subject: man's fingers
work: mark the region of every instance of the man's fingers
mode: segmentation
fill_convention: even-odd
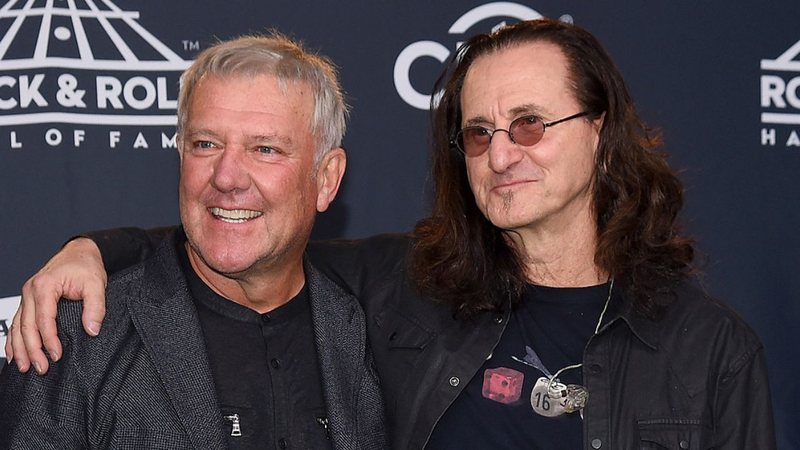
[[[57,333],[56,319],[58,298],[60,297],[59,285],[44,274],[28,281],[23,287],[23,297],[32,299],[25,309],[33,309],[35,322],[29,323],[29,314],[23,314],[22,321],[23,328],[29,326],[39,334],[44,347],[54,361],[59,360],[63,352]],[[36,369],[40,373],[47,370],[48,363],[47,359],[31,349],[29,354]],[[35,350],[42,348],[38,346]]]
[[[10,335],[11,342],[9,354],[18,362],[18,366],[21,371],[27,371],[31,365],[41,374],[47,372],[49,365],[48,357],[43,350],[42,344],[53,360],[59,360],[63,355],[63,347],[58,337],[56,318],[59,299],[63,297],[78,300],[85,297],[87,301],[83,315],[83,324],[90,335],[98,335],[105,311],[104,295],[107,279],[99,250],[90,239],[79,238],[69,242],[35,274],[23,285],[22,300],[15,323],[15,330]]]
[[[37,295],[34,298],[33,304],[35,307],[35,323],[45,348],[49,354],[53,361],[58,361],[63,353],[61,343],[57,335],[57,326],[56,321],[57,307],[57,303],[51,300],[58,297],[58,293],[52,291],[45,300]]]
[[[4,345],[4,349],[6,360],[9,362],[13,361],[13,348],[11,344],[11,340],[7,338],[5,343]],[[8,335],[10,336],[11,332],[11,328],[13,328],[13,321],[9,327],[9,330]]]
[[[82,317],[83,326],[87,333],[93,336],[97,336],[99,334],[102,322],[106,312],[105,303],[105,286],[87,286],[84,291],[84,305]]]
[[[15,361],[19,370],[24,373],[28,371],[30,367],[30,358],[22,336],[20,326],[23,308],[23,303],[21,303],[14,316],[7,340],[6,350],[8,347],[8,343],[11,342],[11,357],[7,352],[7,357],[11,360]]]
[[[16,364],[19,370],[24,373],[28,371],[30,367],[30,360],[21,334],[19,325],[21,313],[21,309],[18,309],[13,319],[6,345],[6,350],[9,361],[13,360]],[[9,347],[11,348],[11,352],[9,352]]]
[[[26,373],[31,367],[30,359],[21,334],[20,328],[17,324],[11,327],[11,331],[10,337],[14,337],[11,342],[13,350],[13,360],[17,366],[18,370],[23,373]]]
[[[91,337],[99,334],[105,313],[105,291],[107,279],[99,249],[93,241],[85,238],[79,238],[68,243],[60,253],[64,268],[73,268],[73,270],[67,271],[60,270],[61,278],[64,282],[62,295],[67,298],[83,301],[82,323],[85,330]],[[48,334],[44,339],[50,339]]]
[[[39,374],[44,374],[48,370],[49,364],[46,356],[42,350],[42,343],[40,335],[36,325],[36,313],[32,307],[24,307],[19,310],[20,316],[19,321],[14,328],[19,328],[20,337],[29,358],[31,364]],[[15,353],[16,358],[22,358],[18,347]],[[18,364],[21,370],[23,367]],[[25,290],[23,287],[23,297]],[[14,338],[15,342],[18,339]]]

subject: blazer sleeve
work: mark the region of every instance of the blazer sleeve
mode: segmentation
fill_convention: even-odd
[[[19,372],[16,367],[6,367],[0,374],[0,443],[0,449],[47,449],[88,448],[84,435],[86,429],[84,409],[85,401],[79,381],[79,372],[76,368],[74,346],[67,343],[64,347],[64,354],[59,363],[51,364],[48,373],[43,376],[38,375],[32,370],[25,374]],[[75,308],[77,319],[80,324],[80,308]],[[62,340],[70,340],[62,336]],[[61,308],[58,313],[63,314]]]

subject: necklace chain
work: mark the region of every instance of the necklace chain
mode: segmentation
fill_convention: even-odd
[[[610,280],[610,284],[606,301],[600,314],[593,336],[598,334],[601,326],[604,315],[606,312],[611,299],[613,290],[614,282],[613,276]],[[548,390],[553,382],[558,379],[558,376],[563,372],[567,370],[576,369],[582,367],[582,363],[566,366],[558,370],[556,373],[549,377],[550,380],[548,386]]]

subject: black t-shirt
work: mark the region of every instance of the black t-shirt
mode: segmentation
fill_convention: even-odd
[[[301,449],[331,449],[327,426],[327,418],[315,345],[309,298],[306,286],[294,299],[269,313],[262,314],[219,296],[201,280],[191,267],[183,243],[178,243],[178,252],[200,320],[218,399],[225,423],[229,448],[234,449]]]
[[[544,401],[541,396],[531,396],[535,381],[546,374],[528,364],[520,362],[511,357],[530,362],[536,359],[526,350],[526,346],[532,350],[550,374],[554,374],[561,368],[581,362],[585,346],[594,332],[601,312],[608,296],[609,284],[583,288],[553,288],[529,285],[519,307],[513,311],[507,327],[494,351],[436,425],[426,450],[457,449],[511,448],[526,449],[582,449],[582,420],[578,412],[568,413],[555,417],[546,417],[535,413],[530,403]],[[558,378],[564,384],[582,384],[582,370],[578,368],[564,371]]]

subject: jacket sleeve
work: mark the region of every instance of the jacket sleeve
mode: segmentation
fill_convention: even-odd
[[[405,266],[411,243],[410,238],[404,234],[385,234],[358,240],[334,240],[310,242],[307,248],[307,254],[314,266],[347,292],[356,296],[363,302],[369,300],[362,297],[363,293],[371,286],[389,279],[395,279]]]
[[[75,365],[75,353],[72,345],[66,344],[64,348],[64,355],[59,363],[50,365],[50,369],[45,376],[36,375],[33,370],[25,374],[19,372],[16,367],[6,367],[0,374],[0,445],[0,449],[45,449],[88,448],[87,442],[84,438],[85,429],[84,398]],[[77,319],[80,320],[80,309],[78,313]]]
[[[768,382],[766,362],[762,346],[735,363],[720,379],[715,406],[715,433],[719,448],[744,449],[760,449],[767,450],[776,449],[776,443],[770,393]]]
[[[153,254],[160,243],[174,232],[177,227],[164,227],[145,230],[140,228],[130,227],[93,231],[80,236],[93,240],[100,250],[107,274],[112,274],[143,261]]]

